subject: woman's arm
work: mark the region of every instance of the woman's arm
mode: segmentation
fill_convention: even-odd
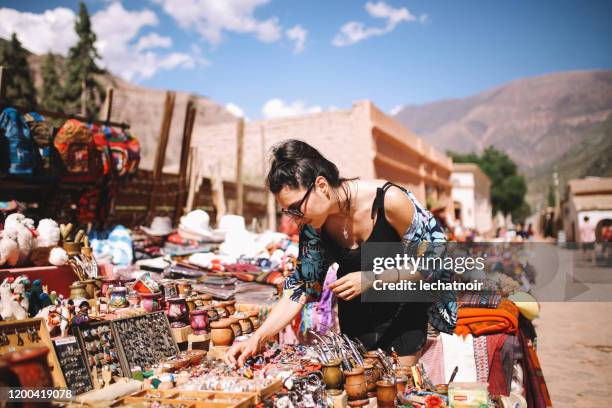
[[[306,302],[320,297],[321,287],[320,282],[329,266],[329,260],[325,257],[319,236],[312,227],[305,225],[300,232],[298,263],[293,273],[285,279],[283,293],[279,301],[263,324],[252,336],[248,341],[233,345],[226,354],[226,362],[242,365],[247,357],[257,353],[267,338],[276,334],[291,322],[300,311]]]
[[[266,339],[275,335],[291,322],[301,310],[303,305],[290,299],[287,295],[282,297],[262,325],[253,334],[250,339],[244,342],[236,343],[230,348],[226,354],[226,362],[232,365],[238,364],[241,367],[244,363],[245,359],[259,352],[261,346],[265,343]]]

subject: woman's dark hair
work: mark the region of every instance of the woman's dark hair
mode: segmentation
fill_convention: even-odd
[[[338,195],[337,190],[340,186],[345,194],[346,200],[342,209],[346,212],[350,211],[351,193],[346,181],[356,180],[358,178],[348,178],[340,177],[338,168],[335,164],[328,160],[315,148],[303,141],[293,139],[289,139],[272,146],[270,157],[270,169],[267,176],[267,185],[271,192],[276,194],[286,186],[292,189],[307,188],[313,183],[318,176],[323,176],[333,188],[338,203],[342,201]]]

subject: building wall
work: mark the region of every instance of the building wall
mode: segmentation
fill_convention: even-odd
[[[285,139],[300,139],[314,146],[328,159],[335,163],[343,176],[373,179],[374,175],[371,129],[366,105],[356,104],[351,110],[327,112],[301,116],[245,123],[243,173],[246,184],[263,185],[268,165],[268,155],[272,146]],[[200,157],[204,164],[204,175],[208,176],[210,171],[206,163],[211,164],[221,162],[222,177],[227,180],[236,180],[236,145],[237,123],[220,125],[194,128],[192,146],[197,146],[200,150]]]
[[[575,242],[581,242],[580,232],[580,228],[585,224],[584,219],[585,215],[589,217],[589,222],[593,227],[597,227],[597,224],[601,221],[607,219],[612,219],[612,210],[592,210],[590,211],[579,211],[575,213],[577,217],[573,220],[576,226],[576,238]]]
[[[451,181],[453,185],[452,192],[452,200],[460,204],[461,212],[461,222],[464,228],[476,228],[475,188],[474,177],[473,173],[460,173],[454,172],[451,177]]]
[[[492,229],[492,209],[490,201],[489,184],[487,179],[483,179],[479,174],[467,171],[463,172],[456,171],[452,173],[451,180],[453,185],[452,192],[453,201],[461,203],[461,209],[462,225],[467,228],[474,228],[480,233],[486,233]]]

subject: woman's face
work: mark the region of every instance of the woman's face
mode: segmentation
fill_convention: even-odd
[[[309,224],[316,228],[320,228],[325,222],[332,207],[332,201],[329,196],[330,187],[326,179],[322,177],[318,177],[314,185],[311,189],[306,188],[292,189],[286,185],[276,196],[277,201],[281,207],[286,210],[288,209],[302,213],[304,216],[289,215],[297,224]]]

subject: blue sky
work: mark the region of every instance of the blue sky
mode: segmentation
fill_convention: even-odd
[[[387,112],[398,106],[470,95],[517,78],[558,71],[612,68],[612,1],[495,1],[373,0],[369,2],[358,0],[297,1],[283,0],[147,0],[118,2],[95,0],[86,2],[103,43],[103,61],[113,72],[145,86],[186,91],[208,96],[218,103],[238,106],[252,119],[324,109],[350,107],[353,100],[368,99]],[[10,31],[17,31],[25,46],[40,52],[49,50],[62,53],[70,46],[69,31],[72,27],[71,14],[78,10],[78,1],[0,1],[0,37],[8,37]],[[302,51],[296,43],[300,33],[306,34]],[[286,31],[298,26],[291,37]]]

